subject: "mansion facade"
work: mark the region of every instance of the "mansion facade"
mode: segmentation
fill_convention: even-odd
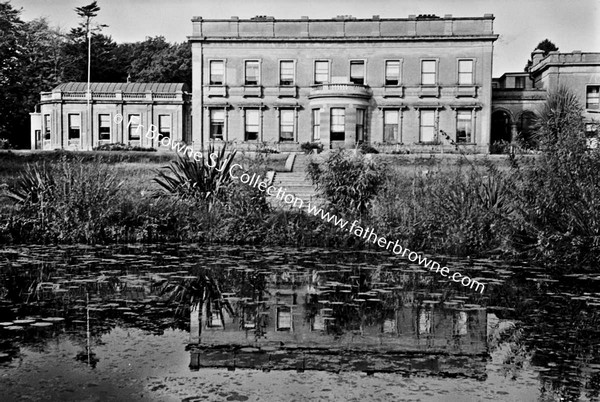
[[[280,149],[296,149],[303,142],[321,142],[326,148],[351,147],[363,142],[385,147],[407,146],[426,149],[444,144],[442,130],[457,142],[480,152],[487,152],[490,140],[493,42],[499,37],[493,33],[493,15],[474,18],[439,17],[427,15],[398,19],[358,19],[344,16],[331,20],[276,20],[271,17],[258,17],[251,19],[207,20],[197,17],[193,19],[192,47],[193,69],[193,142],[207,144],[220,141],[277,143]]]
[[[210,144],[233,143],[239,148],[253,149],[265,145],[280,151],[299,151],[302,143],[319,142],[326,148],[351,148],[364,142],[383,151],[436,152],[453,151],[455,143],[468,152],[487,153],[494,150],[494,144],[530,137],[534,113],[544,102],[548,93],[564,85],[576,93],[584,106],[588,132],[595,135],[600,114],[600,54],[577,51],[566,53],[534,51],[527,71],[506,73],[499,78],[492,78],[493,43],[499,36],[493,32],[493,15],[486,14],[481,17],[463,17],[423,15],[389,19],[376,16],[366,20],[341,15],[333,19],[276,19],[264,16],[247,19],[204,19],[196,16],[192,20],[192,91],[185,84],[141,83],[92,83],[89,95],[86,83],[66,83],[41,95],[40,111],[32,114],[31,149],[92,149],[102,144],[116,143],[159,148],[161,143],[139,135],[153,125],[157,127],[160,138],[169,137],[173,142],[182,141],[196,149],[206,149]]]

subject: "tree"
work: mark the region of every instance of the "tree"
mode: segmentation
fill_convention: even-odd
[[[541,50],[544,52],[544,56],[546,56],[552,51],[557,51],[559,50],[557,46],[552,42],[548,39],[545,39],[539,43],[538,44],[534,50]]]
[[[558,51],[559,49],[555,44],[548,39],[544,39],[543,41],[539,42],[537,46],[534,48],[534,52],[536,50],[541,50],[545,53],[543,53],[544,57],[548,55],[550,51]],[[524,69],[524,71],[529,71],[529,70],[533,63],[531,59],[529,59]]]
[[[191,47],[189,43],[173,44],[167,42],[163,36],[158,36],[153,38],[147,37],[145,41],[131,44],[133,52],[131,64],[128,71],[134,81],[143,82],[181,82],[186,83],[191,87]]]
[[[20,10],[15,10],[9,2],[2,2],[0,5],[0,138],[7,138],[13,142],[15,138],[15,134],[13,130],[13,124],[14,120],[13,111],[19,107],[18,101],[19,97],[19,85],[20,69],[23,65],[23,35],[22,31],[23,23],[20,18]]]

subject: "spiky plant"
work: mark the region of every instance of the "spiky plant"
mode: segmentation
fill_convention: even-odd
[[[153,180],[166,192],[183,199],[205,200],[210,210],[215,201],[220,199],[224,194],[224,189],[233,181],[229,172],[237,151],[227,153],[225,144],[218,152],[211,144],[208,153],[208,158],[202,158],[199,162],[190,156],[178,154],[177,160],[172,162],[161,171],[157,171],[157,176]]]

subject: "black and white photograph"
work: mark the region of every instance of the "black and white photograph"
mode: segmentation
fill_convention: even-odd
[[[600,401],[600,0],[0,0],[0,401],[103,402],[297,401],[552,402]]]

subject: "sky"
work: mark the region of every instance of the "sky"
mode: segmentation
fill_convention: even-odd
[[[556,44],[562,53],[577,50],[600,53],[600,0],[271,0],[98,0],[101,10],[96,18],[98,23],[110,25],[103,31],[117,42],[132,42],[144,40],[148,36],[163,36],[170,42],[184,42],[192,30],[191,17],[200,16],[206,19],[238,17],[249,18],[258,15],[268,15],[277,18],[299,18],[304,15],[313,18],[330,18],[340,15],[350,15],[360,18],[370,18],[374,15],[379,15],[383,18],[405,18],[412,14],[434,14],[441,16],[448,14],[458,17],[478,17],[490,12],[495,16],[494,32],[500,35],[494,46],[493,76],[498,77],[507,71],[522,71],[534,47],[546,37]],[[21,17],[25,21],[46,16],[51,25],[60,27],[67,31],[79,22],[73,8],[89,4],[93,0],[9,0],[14,7],[23,9]]]

